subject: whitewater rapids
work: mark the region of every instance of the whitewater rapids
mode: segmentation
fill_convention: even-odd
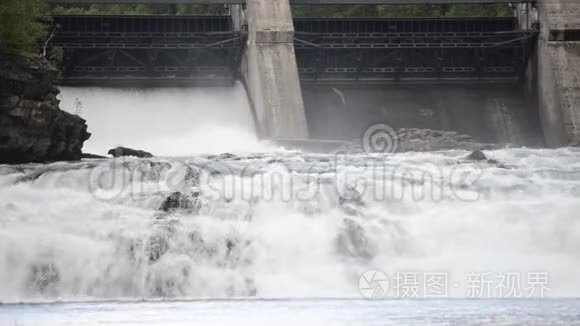
[[[348,154],[334,155],[310,154],[280,149],[258,141],[244,89],[240,86],[228,89],[175,89],[121,90],[94,88],[63,88],[61,107],[85,118],[93,135],[84,147],[85,152],[102,154],[119,145],[150,151],[159,157],[151,159],[124,158],[10,166],[0,164],[0,302],[13,302],[206,298],[362,298],[360,277],[370,270],[381,270],[391,281],[386,297],[404,298],[395,286],[399,272],[419,277],[405,280],[414,281],[420,298],[424,296],[422,277],[435,273],[446,275],[447,297],[473,297],[473,275],[490,275],[493,288],[480,297],[505,297],[506,290],[525,298],[529,273],[543,273],[548,297],[580,297],[580,218],[580,149],[539,150],[508,149],[485,152],[498,164],[467,161],[465,151],[394,154]],[[499,290],[500,275],[519,275],[514,288]]]
[[[475,272],[515,272],[523,274],[542,271],[549,275],[549,297],[580,297],[580,218],[580,149],[537,150],[505,149],[485,153],[502,165],[466,161],[464,151],[378,155],[328,155],[281,151],[225,155],[193,155],[181,158],[86,160],[75,163],[32,164],[0,167],[0,302],[20,301],[235,297],[290,298],[360,298],[359,278],[370,269],[383,270],[391,279],[397,272],[446,273],[450,281],[449,296],[466,297],[466,275]]]

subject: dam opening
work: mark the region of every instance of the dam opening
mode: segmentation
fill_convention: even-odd
[[[243,3],[227,2],[228,9],[220,15],[188,16],[155,15],[127,16],[63,15],[54,17],[56,32],[51,42],[52,46],[64,49],[62,85],[80,86],[145,87],[233,87],[241,82],[248,96],[255,129],[259,138],[273,140],[326,140],[351,141],[359,139],[371,124],[385,123],[395,128],[418,128],[452,131],[471,135],[479,142],[532,146],[555,145],[573,141],[573,135],[562,130],[574,130],[574,116],[566,113],[570,109],[546,107],[542,99],[546,96],[560,96],[560,86],[547,83],[538,70],[538,54],[541,35],[540,24],[542,5],[531,1],[519,1],[511,3],[508,15],[501,17],[451,17],[447,18],[411,17],[386,18],[352,17],[344,18],[292,17],[288,1],[275,1],[265,7],[259,0]],[[561,127],[570,123],[573,129]]]
[[[104,156],[109,149],[119,146],[126,146],[146,149],[156,155],[169,156],[179,156],[220,152],[244,152],[266,150],[270,147],[259,140],[255,131],[255,124],[243,85],[239,84],[228,88],[193,88],[189,87],[173,88],[140,88],[62,87],[60,96],[62,109],[81,116],[90,124],[93,135],[85,144],[85,151]]]

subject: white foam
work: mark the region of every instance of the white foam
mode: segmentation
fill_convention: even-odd
[[[136,89],[86,88],[62,87],[60,108],[79,115],[87,120],[88,129],[92,134],[91,138],[86,142],[83,151],[103,155],[112,147],[121,146],[145,150],[159,156],[185,156],[193,154],[231,152],[262,151],[269,148],[257,140],[253,119],[245,91],[241,84],[231,88],[190,88]]]

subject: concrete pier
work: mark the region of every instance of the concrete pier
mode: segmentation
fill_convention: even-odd
[[[565,0],[544,0],[539,2],[539,15],[541,30],[537,48],[537,57],[533,61],[535,65],[531,70],[535,71],[537,86],[539,111],[546,141],[549,146],[561,146],[580,143],[580,2]]]
[[[264,138],[308,138],[308,132],[294,48],[294,29],[289,0],[248,0],[246,4],[245,17],[248,29],[248,40],[244,53],[241,70],[241,74],[252,102],[257,125],[260,136]]]

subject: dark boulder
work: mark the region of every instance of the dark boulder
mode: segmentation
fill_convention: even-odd
[[[469,154],[466,158],[467,160],[478,161],[487,161],[488,159],[485,154],[481,151],[480,150],[476,150]]]
[[[191,194],[185,194],[181,192],[173,192],[164,200],[159,209],[160,210],[166,212],[173,212],[179,210],[189,211],[194,212],[198,212],[200,208],[200,203],[198,197],[199,193],[195,192]]]
[[[109,155],[111,155],[116,158],[119,157],[128,156],[132,156],[142,158],[150,158],[154,156],[150,153],[145,151],[132,149],[131,148],[121,147],[115,147],[117,148],[110,149],[108,152]]]
[[[482,151],[478,150],[474,151],[466,157],[465,158],[466,160],[480,162],[484,162],[489,164],[494,165],[499,168],[506,169],[512,169],[512,167],[506,164],[501,163],[498,161],[494,159],[489,159]]]

